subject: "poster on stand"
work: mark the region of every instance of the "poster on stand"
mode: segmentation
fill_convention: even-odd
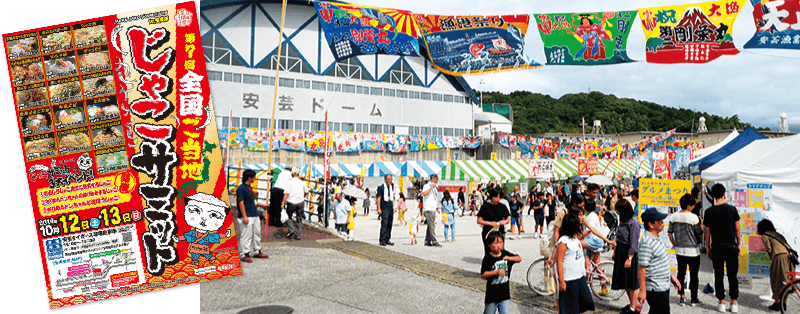
[[[156,8],[57,25],[3,35],[27,178],[50,308],[55,308],[240,275],[241,269],[225,183],[220,148],[202,50],[195,2],[187,2]]]
[[[720,183],[726,187],[726,203],[736,207],[740,217],[740,229],[741,235],[742,251],[739,256],[740,260],[739,267],[739,274],[760,277],[765,276],[769,276],[769,268],[771,261],[763,245],[760,237],[756,232],[756,226],[763,218],[765,212],[769,212],[772,208],[773,198],[772,183],[755,183],[735,182],[725,181]]]

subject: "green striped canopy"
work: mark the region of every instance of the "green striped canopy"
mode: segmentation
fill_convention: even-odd
[[[470,161],[452,161],[440,171],[440,178],[444,180],[462,180],[477,181],[482,179],[499,180],[517,180],[527,178],[528,172],[528,166],[527,161],[519,160],[474,160]]]
[[[621,173],[628,176],[635,176],[637,171],[637,167],[644,171],[646,175],[652,174],[652,167],[649,160],[646,160],[642,162],[635,160],[623,159],[621,160],[598,160],[598,169],[601,173],[605,170],[605,175],[611,176],[615,176]],[[578,175],[578,160],[574,159],[559,159],[554,161],[554,167],[555,177],[563,179]]]

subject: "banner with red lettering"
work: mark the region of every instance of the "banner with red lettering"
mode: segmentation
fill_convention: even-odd
[[[3,35],[30,192],[50,306],[54,308],[239,275],[241,270],[223,170],[219,139],[212,107],[194,1]]]

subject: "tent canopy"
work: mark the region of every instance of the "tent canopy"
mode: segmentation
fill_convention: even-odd
[[[382,177],[388,174],[390,174],[396,177],[400,177],[402,167],[404,166],[404,162],[374,162],[368,166],[365,176],[370,177]]]
[[[528,174],[527,166],[527,162],[519,160],[472,160],[470,161],[452,161],[446,167],[442,168],[440,176],[442,180],[479,180],[483,179],[502,180],[516,180],[526,178]]]
[[[748,127],[737,137],[714,152],[699,160],[690,163],[690,168],[692,175],[696,175],[741,149],[754,141],[768,138],[752,128]]]
[[[753,183],[795,183],[800,181],[800,134],[782,138],[770,139],[756,141],[734,153],[728,157],[703,171],[702,178],[711,181],[737,181]]]
[[[694,153],[695,158],[690,161],[697,161],[705,156],[714,152],[721,148],[739,135],[739,133],[735,128],[727,137],[720,142],[716,144],[710,146],[696,151]]]
[[[405,176],[418,177],[430,177],[431,175],[440,173],[442,168],[446,167],[446,162],[442,161],[408,161],[401,167],[401,175]]]

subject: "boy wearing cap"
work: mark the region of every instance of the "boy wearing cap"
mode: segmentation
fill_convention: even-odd
[[[699,217],[692,212],[696,204],[696,199],[689,194],[685,194],[680,199],[681,211],[673,214],[670,218],[670,224],[668,230],[669,238],[676,251],[678,267],[677,279],[683,283],[685,279],[687,265],[689,266],[690,272],[691,305],[694,306],[701,304],[698,298],[698,288],[699,282],[698,275],[700,264],[700,258],[699,239],[701,239],[703,232]],[[680,296],[679,305],[684,306],[687,302],[683,287],[677,291]]]
[[[646,230],[639,245],[639,272],[638,276],[640,289],[638,293],[639,304],[643,304],[646,300],[650,307],[649,313],[652,314],[670,313],[669,302],[669,284],[671,279],[676,288],[680,289],[681,285],[670,271],[669,266],[669,257],[666,246],[658,239],[658,235],[664,228],[664,220],[668,215],[661,213],[655,208],[648,208],[641,216],[644,225]]]

